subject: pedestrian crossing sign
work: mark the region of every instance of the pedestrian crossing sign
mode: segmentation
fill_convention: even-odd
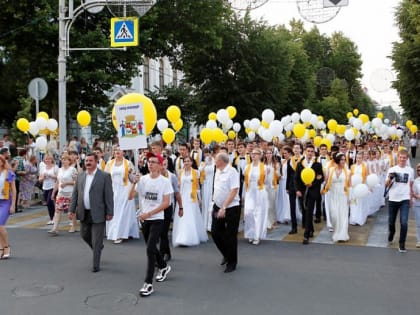
[[[138,17],[128,17],[126,18],[111,18],[111,47],[138,46]]]

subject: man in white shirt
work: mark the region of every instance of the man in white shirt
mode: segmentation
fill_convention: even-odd
[[[395,222],[399,210],[400,213],[400,225],[399,252],[406,252],[405,244],[408,227],[408,222],[409,208],[411,207],[412,187],[414,179],[414,172],[411,167],[407,166],[408,151],[404,149],[398,152],[398,164],[388,170],[387,179],[385,184],[389,192],[389,199],[388,203],[389,213],[389,231],[388,242],[392,244],[395,232]]]
[[[217,247],[223,256],[222,265],[226,265],[225,273],[233,272],[236,268],[237,264],[237,237],[240,218],[239,189],[239,175],[235,168],[232,167],[229,162],[229,155],[226,153],[218,153],[215,161],[217,170],[215,175],[213,197],[214,207],[213,205],[212,236]]]
[[[416,151],[418,143],[416,135],[414,135],[410,138],[409,143],[410,145],[412,158],[415,159],[416,157]]]

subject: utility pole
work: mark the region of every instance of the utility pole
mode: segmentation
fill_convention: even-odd
[[[67,139],[67,129],[66,106],[66,56],[65,52],[66,46],[66,33],[65,29],[66,23],[66,14],[67,8],[65,4],[65,0],[59,0],[59,44],[58,67],[58,99],[59,121],[59,147],[60,153],[65,146]]]

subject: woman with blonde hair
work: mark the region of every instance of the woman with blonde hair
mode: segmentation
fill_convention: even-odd
[[[55,207],[54,202],[52,198],[52,193],[57,179],[58,171],[59,167],[55,165],[53,156],[50,154],[46,154],[43,159],[44,165],[40,170],[39,177],[39,181],[42,182],[42,188],[47,207],[50,220],[46,225],[54,225],[53,217],[54,219]]]
[[[5,158],[0,154],[0,259],[8,259],[11,254],[11,250],[9,244],[8,234],[5,227],[6,223],[8,219],[9,215],[15,213],[16,190],[15,181],[15,175],[10,169]]]
[[[265,178],[265,186],[267,191],[268,199],[268,229],[272,229],[273,227],[277,225],[277,215],[276,211],[277,207],[276,199],[278,187],[280,176],[280,162],[279,164],[274,156],[273,149],[268,149],[265,153],[264,158],[264,162],[266,175]]]

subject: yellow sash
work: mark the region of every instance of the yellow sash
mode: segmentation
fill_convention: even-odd
[[[233,164],[236,166],[238,166],[239,165],[240,157],[242,157],[238,155],[235,159]],[[245,158],[246,164],[250,164],[251,162],[250,156],[247,154],[246,153]]]
[[[124,172],[124,176],[123,183],[124,181],[124,186],[127,186],[128,182],[129,166],[128,160],[124,159],[123,158]],[[108,172],[111,173],[112,167],[113,169],[115,163],[115,159],[112,159],[109,163],[109,167]]]
[[[389,156],[390,163],[390,167],[393,167],[395,165],[394,156],[392,152],[388,154]]]
[[[104,171],[106,166],[106,163],[102,158],[101,162],[100,166],[101,164],[101,170]]]
[[[290,163],[290,164],[293,169],[294,170],[296,171],[297,164],[300,162],[301,158],[299,155],[299,157],[293,156],[289,159],[291,160]]]
[[[206,176],[205,171],[205,162],[201,162],[200,167],[201,168],[200,175],[200,184],[203,184],[205,180]]]
[[[197,173],[198,171],[192,168],[191,169],[192,185],[191,198],[193,202],[197,202],[197,190],[198,186],[197,177]],[[180,172],[179,179],[179,186],[181,186],[182,178],[182,177],[184,173],[184,169],[183,168]]]
[[[265,174],[264,171],[264,164],[260,162],[259,165],[259,178],[258,182],[259,190],[262,190],[264,187]],[[249,174],[252,167],[252,164],[248,164],[245,170],[245,176],[244,183],[245,181],[246,190],[248,190],[249,182]]]
[[[190,156],[191,158],[195,160],[197,167],[200,163],[200,153],[199,151],[193,152],[195,151],[191,151]],[[195,157],[194,155],[195,152]]]
[[[8,171],[6,170],[4,170],[4,177],[5,175],[4,183],[3,187],[1,191],[1,199],[6,200],[8,200],[10,197],[10,184],[7,180],[8,175]]]
[[[273,173],[274,171],[273,179],[273,183],[272,183],[274,188],[276,188],[278,184],[278,179],[279,181],[277,173],[277,171],[274,163],[273,166]]]
[[[328,180],[324,188],[324,192],[328,192],[331,186],[333,178],[333,176],[336,176],[336,172],[337,168],[336,166],[329,168],[329,173]],[[343,167],[343,171],[345,176],[345,180],[344,191],[347,196],[349,192],[348,188],[349,182],[349,180],[348,182],[349,173],[347,169]]]
[[[361,164],[362,170],[362,182],[364,183],[366,181],[367,171],[366,163],[362,162]],[[358,165],[357,164],[353,164],[351,167],[351,175],[353,176],[355,174],[355,170]]]

